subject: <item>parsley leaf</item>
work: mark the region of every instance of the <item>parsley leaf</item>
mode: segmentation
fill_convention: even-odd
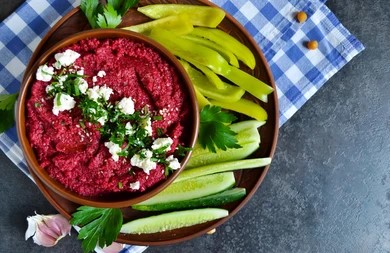
[[[80,4],[80,8],[84,13],[88,20],[88,21],[92,28],[98,28],[98,26],[96,22],[97,9],[99,4],[99,0],[82,0]]]
[[[98,244],[100,247],[109,246],[117,237],[120,231],[123,221],[123,217],[120,209],[108,208],[98,208],[86,206],[80,206],[77,210],[72,216],[73,216],[70,222],[73,225],[78,225],[83,226],[79,232],[78,239],[83,239],[82,244],[83,252],[86,253],[93,251]]]
[[[100,4],[98,0],[82,0],[80,4],[80,8],[84,13],[89,23],[92,28],[114,28],[118,26],[121,22],[122,18],[130,8],[136,5],[140,0],[108,0],[106,5]]]
[[[18,93],[14,93],[16,94],[0,94],[0,110],[13,110],[15,102],[18,96]]]
[[[101,14],[99,13],[97,17],[97,21],[96,21],[99,27],[104,28],[114,28],[118,26],[121,22],[121,15],[119,15],[112,5],[108,4],[104,7],[103,14]]]
[[[238,144],[236,137],[234,137],[238,134],[231,130],[227,124],[229,124],[237,118],[229,113],[221,111],[221,108],[217,106],[212,106],[206,105],[200,113],[200,125],[198,139],[199,143],[203,148],[207,148],[211,152],[216,153],[216,148],[223,150],[227,150],[229,148],[238,148],[242,147]]]
[[[16,100],[18,96],[18,92],[14,94],[0,94],[0,118],[2,119],[0,122],[0,133],[2,133],[8,129],[9,128],[13,126],[14,122],[14,108]]]

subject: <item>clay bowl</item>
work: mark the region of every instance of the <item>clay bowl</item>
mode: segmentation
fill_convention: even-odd
[[[50,177],[46,170],[40,167],[39,163],[27,137],[25,123],[26,125],[26,101],[29,96],[32,84],[35,82],[35,74],[39,66],[46,63],[56,53],[63,48],[73,44],[83,39],[90,38],[104,39],[107,38],[126,38],[133,41],[140,42],[154,49],[169,63],[177,70],[179,79],[190,99],[187,103],[189,107],[190,115],[189,120],[184,127],[186,132],[186,146],[193,147],[196,141],[199,124],[199,111],[194,91],[191,83],[185,71],[175,57],[170,52],[154,41],[142,35],[128,31],[117,29],[95,29],[74,34],[60,41],[44,52],[40,58],[31,64],[32,67],[26,73],[23,79],[16,111],[17,127],[17,131],[21,146],[29,168],[37,176],[44,186],[49,188],[63,198],[75,203],[88,206],[118,208],[127,207],[147,199],[153,196],[171,184],[184,167],[190,156],[191,152],[189,152],[180,160],[181,164],[181,168],[170,174],[166,179],[147,189],[143,192],[135,193],[110,193],[106,195],[98,197],[88,197],[82,196],[68,189],[63,185]]]

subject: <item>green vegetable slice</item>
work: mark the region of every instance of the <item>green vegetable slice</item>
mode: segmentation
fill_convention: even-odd
[[[190,66],[190,64],[184,61],[180,61],[185,69],[193,84],[198,90],[201,94],[211,99],[214,99],[218,101],[227,102],[232,102],[237,101],[245,94],[245,90],[237,86],[231,85],[224,82],[225,89],[218,89],[210,83],[209,79],[199,71],[194,68]]]
[[[137,8],[137,10],[147,16],[153,19],[158,19],[166,17],[175,15],[184,14],[188,15],[191,19],[192,24],[198,26],[212,27],[216,27],[225,17],[225,13],[222,9],[214,7],[206,6],[191,5],[179,4],[155,4],[153,5],[149,5]]]
[[[217,193],[225,190],[232,187],[235,183],[235,180],[233,172],[226,172],[212,175],[204,176],[187,180],[172,184],[156,195],[138,204],[139,205],[149,205],[161,203],[165,203],[193,199],[202,197]]]
[[[135,205],[131,207],[136,210],[145,211],[159,211],[176,210],[197,208],[208,207],[218,207],[228,203],[236,201],[242,198],[246,195],[246,188],[234,188],[215,194],[195,199],[166,203],[150,205]]]
[[[175,183],[178,183],[184,180],[189,180],[189,179],[221,172],[232,171],[242,169],[249,169],[267,166],[271,163],[271,158],[256,158],[252,159],[248,159],[233,161],[219,163],[211,164],[200,167],[187,169],[181,172],[177,178],[175,179]]]
[[[193,35],[205,38],[215,42],[223,48],[230,51],[240,60],[248,66],[249,68],[254,69],[256,63],[255,58],[253,54],[248,47],[243,44],[235,38],[229,34],[219,29],[213,29],[201,27],[196,27],[190,34]]]
[[[236,138],[241,148],[235,149],[219,150],[215,153],[211,153],[206,149],[202,148],[200,144],[198,143],[194,146],[191,158],[189,160],[186,166],[186,169],[203,166],[210,164],[243,159],[250,155],[259,148],[260,142],[260,135],[258,131],[257,127],[261,126],[264,122],[254,121],[246,121],[249,123],[236,123],[229,126],[231,130],[237,132]]]
[[[216,106],[222,107],[222,108],[238,112],[243,114],[260,121],[264,121],[267,120],[268,116],[266,110],[258,104],[250,100],[243,98],[241,98],[241,99],[237,101],[227,102],[214,100],[210,100],[210,103]]]
[[[187,227],[222,218],[228,216],[228,211],[223,209],[215,208],[205,208],[201,209],[198,209],[181,211],[177,211],[144,218],[137,219],[129,222],[123,225],[121,229],[121,233],[136,234],[147,234],[161,232],[180,228]]]
[[[201,64],[208,67],[216,73],[223,76],[264,102],[267,102],[267,95],[273,92],[273,88],[255,77],[237,68],[232,66],[217,52],[207,47],[174,35],[165,30],[159,29],[153,29],[150,35],[150,37],[154,39],[166,47],[175,55],[193,64]]]
[[[214,42],[204,38],[196,36],[190,35],[183,35],[182,37],[186,39],[190,40],[199,44],[207,47],[216,51],[228,61],[232,66],[239,67],[239,63],[237,58],[232,52],[221,47],[217,44]]]
[[[158,28],[162,28],[168,31],[173,32],[178,35],[182,35],[190,33],[193,29],[193,25],[191,23],[189,19],[186,15],[178,15],[174,16],[169,16],[156,20],[140,24],[122,28],[123,29],[132,31],[148,35],[152,29]]]

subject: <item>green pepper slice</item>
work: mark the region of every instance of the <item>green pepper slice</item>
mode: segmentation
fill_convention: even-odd
[[[222,56],[232,65],[236,67],[239,67],[239,63],[237,57],[229,50],[225,50],[227,49],[223,48],[214,42],[204,38],[196,36],[190,35],[183,35],[182,37],[189,40],[193,41],[201,45],[205,46],[218,52]]]
[[[177,4],[154,4],[137,8],[138,11],[149,17],[153,19],[158,19],[163,18],[168,16],[184,14],[188,15],[192,24],[196,26],[202,26],[215,28],[223,20],[225,16],[225,12],[221,9],[216,7],[204,6],[195,5]]]
[[[255,58],[253,54],[248,47],[243,44],[235,38],[227,33],[219,29],[213,29],[201,27],[195,27],[190,34],[208,39],[216,43],[226,50],[230,50],[235,56],[250,68],[254,69],[256,62]]]
[[[193,64],[201,64],[206,66],[212,70],[217,74],[221,75],[247,91],[251,94],[264,102],[267,102],[267,95],[273,91],[273,88],[258,79],[239,69],[228,64],[228,62],[217,52],[209,48],[191,41],[187,40],[161,29],[153,29],[149,36],[159,42],[170,50],[175,55]]]
[[[263,108],[258,104],[252,101],[247,99],[241,98],[240,100],[233,102],[223,102],[214,100],[210,100],[210,103],[216,106],[241,113],[246,115],[259,121],[263,121],[267,120],[268,116],[267,113],[264,108]]]
[[[127,27],[121,28],[123,29],[133,31],[139,33],[145,34],[145,35],[149,34],[152,29],[156,28],[160,28],[176,33],[174,34],[183,35],[190,33],[193,30],[193,26],[188,17],[189,16],[183,15],[176,15],[174,16],[170,16],[144,23]]]
[[[201,94],[207,97],[218,101],[227,102],[232,102],[237,101],[243,96],[245,92],[242,88],[228,84],[224,83],[226,89],[218,89],[214,86],[210,84],[210,82],[207,77],[197,70],[195,68],[191,67],[189,63],[184,61],[180,61],[182,64],[194,86]]]

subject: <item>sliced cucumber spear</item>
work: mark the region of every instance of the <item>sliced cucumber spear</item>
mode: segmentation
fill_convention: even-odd
[[[202,208],[204,209],[199,209],[180,211],[176,211],[134,220],[127,223],[123,225],[120,232],[122,233],[135,234],[147,234],[161,232],[190,226],[222,218],[228,216],[228,211],[223,209],[215,208]]]
[[[204,176],[187,180],[172,184],[156,195],[138,204],[139,205],[148,205],[160,203],[166,203],[170,202],[181,201],[198,198],[206,196],[220,192],[230,188],[234,186],[235,182],[234,173],[232,172],[225,172],[212,175]]]
[[[202,148],[198,143],[194,146],[191,158],[189,160],[186,166],[186,169],[203,166],[205,165],[223,162],[244,159],[250,155],[259,148],[260,142],[260,135],[257,128],[265,123],[261,121],[250,120],[232,124],[229,126],[233,131],[237,133],[236,138],[241,148],[235,149],[219,150],[215,153],[210,152],[206,149]]]
[[[193,25],[200,26],[210,27],[215,28],[223,20],[225,16],[225,12],[221,9],[215,7],[205,6],[190,5],[180,4],[155,4],[153,5],[149,5],[137,8],[137,10],[147,16],[153,19],[158,19],[174,15],[185,14],[189,16],[191,21]]]
[[[159,211],[176,210],[197,208],[208,207],[216,207],[221,206],[228,203],[233,202],[242,198],[246,195],[246,188],[233,188],[235,189],[230,189],[219,193],[208,196],[203,197],[189,200],[158,204],[150,205],[135,205],[131,207],[136,210],[145,211]]]
[[[180,173],[178,177],[175,179],[175,183],[178,183],[184,180],[188,180],[189,179],[221,172],[232,171],[242,169],[249,169],[254,168],[263,167],[271,163],[271,158],[261,158],[247,159],[235,161],[225,162],[213,164],[206,165],[201,167],[186,169]]]

